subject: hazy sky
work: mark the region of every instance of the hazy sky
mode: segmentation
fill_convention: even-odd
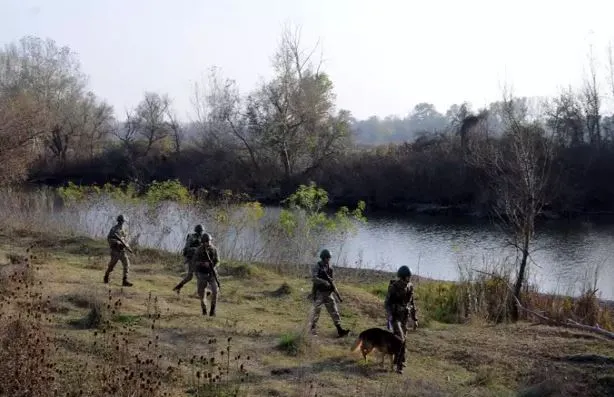
[[[398,1],[320,0],[0,0],[0,42],[7,43],[26,35],[52,38],[60,45],[67,45],[79,54],[83,71],[90,76],[90,88],[113,105],[119,115],[137,103],[146,89],[168,93],[181,116],[191,112],[190,98],[194,81],[200,80],[209,66],[219,66],[225,76],[236,79],[243,92],[253,89],[261,77],[271,76],[270,59],[275,50],[284,23],[301,24],[305,45],[314,44],[319,37],[324,49],[325,66],[335,85],[339,107],[349,109],[356,118],[365,118],[371,115],[406,114],[417,102],[432,102],[443,112],[451,104],[468,100],[478,107],[500,98],[503,84],[512,84],[516,95],[529,96],[553,95],[569,84],[580,85],[586,67],[590,42],[599,58],[602,87],[606,89],[607,44],[614,39],[613,0],[552,1],[450,0]]]

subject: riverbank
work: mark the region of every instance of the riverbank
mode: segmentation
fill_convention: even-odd
[[[126,386],[137,381],[123,380],[118,374],[131,365],[133,353],[156,360],[147,366],[162,390],[174,395],[224,396],[230,389],[239,388],[238,395],[261,396],[348,396],[424,396],[513,396],[520,390],[554,390],[556,396],[607,396],[614,390],[611,363],[594,361],[578,362],[578,355],[611,353],[611,343],[591,334],[550,326],[533,326],[527,323],[491,325],[476,318],[465,324],[447,324],[436,320],[435,306],[427,302],[434,290],[443,297],[447,283],[419,280],[416,289],[421,327],[409,335],[408,366],[403,376],[383,371],[375,354],[366,365],[358,354],[349,351],[357,333],[372,326],[385,327],[381,293],[390,274],[343,270],[339,272],[339,288],[345,300],[340,306],[343,323],[354,332],[349,338],[338,339],[325,310],[321,315],[319,337],[311,337],[303,333],[310,305],[306,297],[310,290],[310,281],[301,268],[283,269],[261,264],[224,263],[220,270],[222,288],[217,318],[202,317],[197,299],[191,296],[195,289],[194,283],[187,284],[179,297],[170,290],[181,277],[181,260],[176,254],[141,248],[133,258],[132,277],[134,288],[120,288],[120,267],[113,273],[108,287],[100,282],[109,255],[104,242],[83,237],[47,235],[36,232],[6,232],[0,233],[1,286],[6,291],[12,288],[17,297],[12,303],[5,300],[3,313],[8,313],[7,308],[22,309],[25,299],[6,279],[6,275],[23,267],[21,263],[28,255],[33,266],[31,286],[39,285],[50,321],[43,327],[49,338],[48,358],[63,375],[55,375],[55,384],[61,391],[94,396],[100,395],[100,373],[107,374],[107,382]],[[215,392],[205,393],[206,373],[217,373],[211,369],[211,357],[219,361],[223,372]],[[4,343],[18,344],[19,335],[3,332]],[[2,330],[6,332],[7,316],[1,316]],[[137,395],[157,396],[157,390]],[[114,350],[114,337],[122,340]],[[10,360],[0,365],[11,366]]]

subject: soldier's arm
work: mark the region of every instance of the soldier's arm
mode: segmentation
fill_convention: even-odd
[[[107,235],[107,240],[109,240],[113,239],[113,238],[115,234],[115,226],[113,226],[109,231]]]
[[[190,245],[191,241],[190,234],[187,234],[184,246],[184,249],[187,249]]]
[[[219,263],[219,256],[217,248],[214,247],[212,250],[212,254],[213,254],[211,259],[213,262],[213,266],[216,267]]]
[[[410,287],[409,312],[410,316],[414,322],[414,330],[417,326],[418,321],[414,299],[414,290],[413,285],[410,285]]]
[[[391,302],[391,297],[393,292],[394,286],[394,282],[390,281],[385,299],[384,304],[387,313],[390,315],[392,311]]]
[[[120,228],[119,230],[117,226],[113,226],[115,227],[112,227],[106,239],[110,242],[121,243],[122,235],[122,231]]]
[[[415,307],[414,296],[414,290],[413,285],[410,285],[409,290],[409,306],[410,308],[414,308]]]
[[[190,235],[189,233],[186,237],[186,239],[182,252],[182,253],[185,257],[188,253],[188,250],[191,248],[190,245],[191,240]]]
[[[311,271],[312,279],[314,285],[327,288],[330,287],[330,283],[326,280],[319,277],[319,265],[317,264],[312,267],[312,273]]]

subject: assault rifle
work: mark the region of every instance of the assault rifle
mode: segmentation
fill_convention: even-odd
[[[206,247],[204,247],[205,253],[211,264],[211,270],[216,283],[219,289],[221,286],[217,276],[217,271],[216,273],[215,265],[211,259],[211,257],[210,257]]]
[[[333,281],[330,277],[326,272],[327,271],[322,271],[321,273],[324,277],[331,285],[333,289],[333,292],[339,301],[339,302],[343,302],[343,301],[340,295],[336,286]]]
[[[122,246],[124,246],[128,252],[133,253],[134,253],[130,247],[119,235],[115,234],[111,237],[114,239],[120,242]]]

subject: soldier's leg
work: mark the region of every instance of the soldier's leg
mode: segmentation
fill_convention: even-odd
[[[181,288],[187,283],[192,280],[194,274],[192,265],[189,263],[187,263],[187,273],[185,277],[173,288],[173,291],[175,291],[179,293]]]
[[[405,337],[407,335],[408,325],[409,318],[407,317],[405,317],[401,323],[401,328],[403,332],[403,336]]]
[[[111,258],[108,264],[107,269],[105,272],[104,279],[104,283],[108,283],[108,279],[110,274],[113,270],[116,264],[119,260],[119,256],[117,251],[112,249],[110,253]]]
[[[119,258],[123,266],[123,279],[122,286],[133,286],[131,285],[133,284],[128,281],[128,276],[130,268],[130,262],[126,252],[123,250],[120,254]]]
[[[196,276],[197,278],[197,289],[200,302],[201,306],[202,313],[203,315],[207,315],[207,311],[205,297],[205,291],[207,283],[207,281],[203,274],[198,273]]]
[[[209,288],[211,292],[210,304],[211,306],[209,315],[211,316],[215,316],[216,304],[217,304],[218,296],[218,288],[217,284],[214,279],[210,278],[208,284]]]
[[[398,336],[403,340],[405,339],[404,327],[403,327],[401,323],[402,323],[400,319],[393,316],[391,320],[392,330],[393,333]]]
[[[309,319],[311,333],[315,335],[316,333],[316,326],[319,319],[322,304],[324,303],[322,299],[321,295],[316,293],[310,315],[310,321]]]
[[[329,314],[338,332],[339,337],[346,336],[349,332],[349,330],[344,330],[341,326],[341,321],[336,302],[331,295],[326,295],[324,299],[324,303]]]
[[[406,352],[406,340],[403,340],[403,342],[399,352],[397,353],[396,358],[397,372],[402,374],[403,370],[403,368],[407,365],[405,364],[406,360],[405,354]]]
[[[336,301],[329,295],[324,298],[324,304],[335,326],[340,326],[341,322],[340,316],[338,310],[338,306],[337,308]]]
[[[405,367],[405,334],[406,328],[404,324],[403,318],[393,317],[392,320],[392,324],[393,332],[396,336],[400,337],[403,342],[402,346],[399,352],[395,356],[395,363],[397,366],[397,372],[401,373],[403,368]]]

